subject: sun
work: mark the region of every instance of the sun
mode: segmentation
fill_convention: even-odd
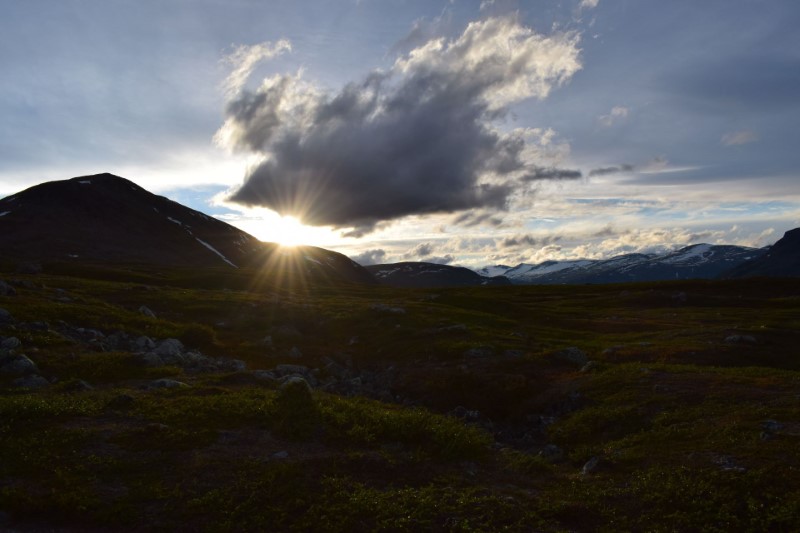
[[[314,240],[313,232],[313,228],[303,225],[297,218],[290,216],[282,216],[267,222],[270,226],[269,233],[273,238],[266,239],[284,246],[295,246],[308,244]]]

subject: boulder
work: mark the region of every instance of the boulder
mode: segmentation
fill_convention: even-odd
[[[133,342],[132,347],[134,351],[141,352],[146,352],[154,350],[156,348],[156,344],[154,340],[146,336],[141,336],[136,338]]]
[[[31,374],[14,380],[13,385],[17,387],[35,389],[42,388],[50,385],[49,381],[44,378],[40,376],[35,374]]]
[[[555,354],[555,357],[559,360],[577,365],[582,367],[587,364],[589,360],[587,354],[578,348],[573,346],[560,351]]]
[[[0,308],[0,325],[8,324],[12,324],[15,322],[11,314],[6,310],[2,308]]]
[[[171,379],[163,378],[152,381],[144,386],[143,388],[150,389],[172,389],[183,388],[190,387],[186,383]]]
[[[144,305],[143,305],[138,308],[138,312],[143,315],[150,318],[157,318],[154,312],[146,306]]]
[[[9,355],[0,359],[0,373],[22,375],[33,374],[38,371],[36,364],[26,356],[22,354],[15,355]]]
[[[16,295],[16,289],[7,283],[3,280],[0,280],[0,296],[12,296]]]
[[[183,345],[180,340],[171,338],[160,341],[154,351],[158,355],[164,357],[171,357],[173,358],[181,356],[185,350]]]
[[[21,348],[22,344],[18,338],[14,337],[10,337],[3,339],[0,343],[0,352],[9,352]]]

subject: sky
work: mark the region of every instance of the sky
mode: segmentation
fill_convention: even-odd
[[[476,267],[558,259],[603,258],[630,252],[657,253],[700,242],[766,246],[800,224],[800,88],[800,4],[794,0],[475,0],[39,0],[28,2],[0,0],[0,197],[42,182],[104,172],[118,174],[148,189],[233,224],[263,240],[320,246],[345,253],[363,264],[426,261]]]

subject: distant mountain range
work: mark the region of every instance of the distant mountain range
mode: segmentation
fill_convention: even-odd
[[[170,266],[198,269],[215,268],[221,269],[254,268],[288,279],[306,279],[374,283],[373,277],[361,266],[339,253],[308,246],[286,249],[271,243],[265,243],[231,225],[163,197],[155,195],[124,178],[106,173],[40,184],[0,200],[0,257],[4,260],[27,261],[42,263],[77,263]]]
[[[760,258],[768,253],[768,249],[760,249],[728,245],[695,244],[664,255],[648,254],[626,254],[603,260],[585,260],[548,261],[537,264],[529,264],[523,263],[513,267],[497,265],[475,270],[478,274],[486,276],[505,276],[514,284],[584,284],[636,282],[681,279],[712,279],[726,276],[737,267]],[[794,275],[800,274],[796,269]]]

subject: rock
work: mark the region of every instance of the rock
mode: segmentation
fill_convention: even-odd
[[[18,387],[34,389],[42,388],[50,385],[49,381],[44,378],[36,374],[32,374],[27,376],[15,379],[13,382],[14,386]]]
[[[784,425],[775,420],[769,419],[762,422],[762,428],[764,431],[772,433],[777,432],[783,429]]]
[[[736,335],[731,335],[725,338],[724,341],[725,343],[734,344],[757,344],[756,338],[750,335],[744,335],[734,334]]]
[[[34,362],[26,356],[22,354],[15,355],[9,355],[0,359],[0,373],[13,374],[19,375],[32,374],[38,372],[38,368]]]
[[[288,357],[293,358],[302,358],[303,354],[301,350],[297,347],[293,346],[289,351],[287,355]]]
[[[26,274],[31,274],[33,275],[41,273],[43,269],[42,268],[41,264],[33,262],[27,262],[25,263],[21,263],[17,265],[16,270],[17,273]]]
[[[13,296],[17,294],[16,289],[4,281],[0,279],[0,296]]]
[[[581,470],[582,475],[587,475],[591,473],[596,470],[598,466],[600,461],[598,457],[592,457],[585,463]]]
[[[163,358],[166,357],[176,358],[181,356],[185,350],[184,346],[179,339],[170,338],[160,341],[154,351],[155,353]]]
[[[155,367],[164,366],[165,364],[161,357],[157,354],[153,352],[143,353],[137,354],[137,359],[146,366],[151,367]]]
[[[146,306],[144,305],[143,305],[138,308],[138,312],[143,315],[150,318],[157,318],[154,312]]]
[[[404,308],[397,306],[390,306],[385,304],[379,303],[371,304],[369,308],[373,311],[381,313],[402,315],[406,314],[406,310]]]
[[[491,357],[494,352],[493,348],[489,346],[483,346],[471,348],[463,352],[464,357],[472,358]]]
[[[146,336],[140,336],[135,339],[132,346],[133,350],[139,352],[145,352],[154,350],[156,348],[156,344],[154,340]]]
[[[143,387],[145,388],[150,389],[167,389],[186,388],[190,386],[186,383],[171,379],[164,378],[152,381]]]
[[[564,457],[564,453],[562,449],[557,446],[553,444],[548,444],[539,452],[539,456],[540,456],[548,461],[553,463],[560,462]]]
[[[274,345],[273,340],[271,335],[269,335],[263,338],[260,344],[265,347],[270,349],[274,348]]]
[[[275,453],[270,456],[271,459],[276,460],[283,460],[288,459],[289,455],[288,451],[283,450],[285,451],[280,451]]]
[[[130,408],[135,403],[135,399],[133,396],[126,394],[120,394],[109,401],[106,405],[107,409],[118,410],[126,410]]]
[[[50,327],[49,323],[45,321],[33,321],[35,322],[30,322],[23,324],[24,328],[29,330],[36,331],[49,331]]]
[[[590,360],[585,364],[581,367],[580,372],[585,373],[587,373],[598,369],[599,365],[596,361],[592,361]]]
[[[2,308],[0,308],[0,325],[8,324],[12,324],[15,322],[11,314],[6,310]]]
[[[22,345],[21,341],[15,337],[9,337],[0,342],[0,352],[8,352],[19,349]]]
[[[273,335],[284,338],[294,338],[301,337],[301,334],[299,330],[293,326],[289,325],[282,325],[277,327],[272,330]]]
[[[453,325],[441,327],[436,330],[440,333],[455,334],[462,334],[468,332],[468,327],[464,324],[457,324]]]
[[[89,383],[83,380],[71,380],[71,381],[64,383],[60,389],[66,392],[82,392],[91,390],[95,389]]]
[[[578,348],[573,346],[574,347],[569,347],[555,354],[556,358],[562,361],[572,363],[581,366],[585,365],[589,360],[587,355],[583,351]]]

